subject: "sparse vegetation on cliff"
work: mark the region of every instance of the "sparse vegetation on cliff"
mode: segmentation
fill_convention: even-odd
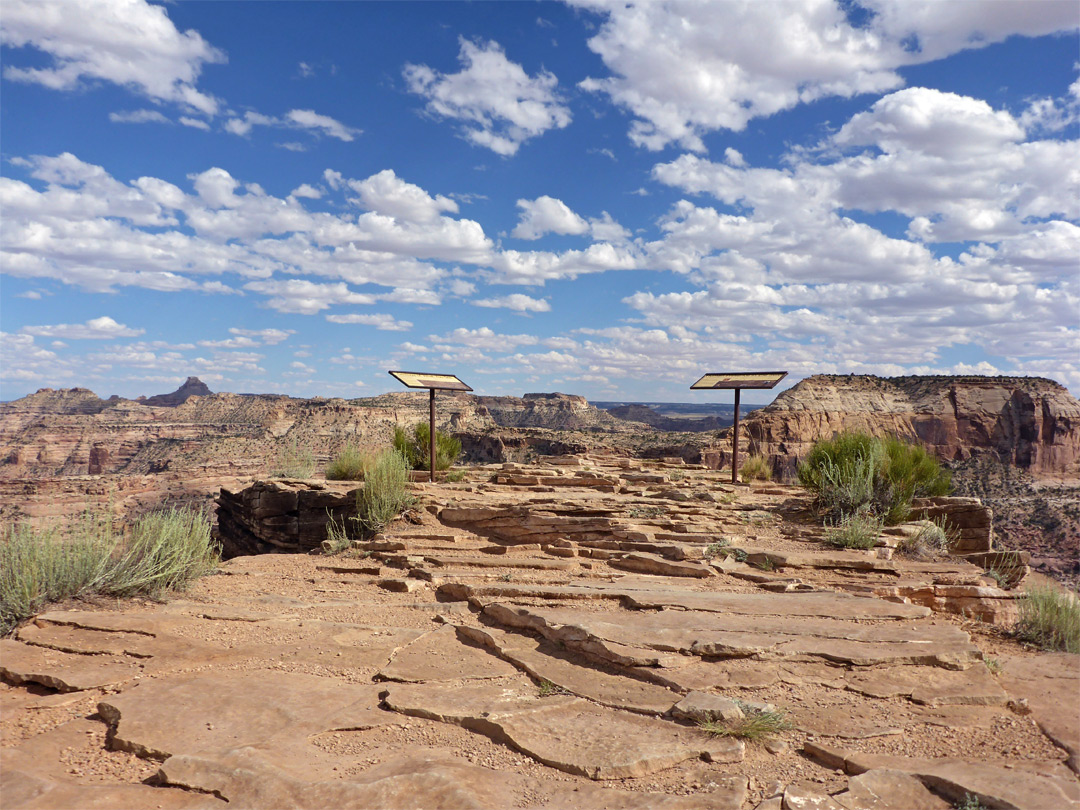
[[[395,448],[407,461],[411,469],[430,470],[429,459],[430,426],[426,423],[417,423],[410,433],[400,427],[395,427],[393,443]],[[461,453],[462,446],[460,440],[436,430],[436,457],[435,462],[437,471],[447,470],[456,462]]]
[[[1019,637],[1044,649],[1080,653],[1080,600],[1076,595],[1052,586],[1030,586],[1020,604],[1020,614],[1016,629]]]
[[[412,497],[408,492],[406,486],[409,479],[409,466],[404,456],[396,450],[386,450],[380,454],[366,474],[364,485],[357,493],[357,520],[365,532],[373,534],[383,529],[412,502]]]
[[[824,538],[826,543],[843,548],[866,550],[875,547],[883,527],[881,519],[864,512],[856,512],[845,517],[837,524],[829,529]]]
[[[806,459],[798,468],[799,482],[815,492],[817,510],[826,519],[837,523],[856,513],[869,512],[891,525],[906,520],[912,498],[944,495],[950,491],[950,473],[922,448],[895,437],[882,438],[863,433],[848,432],[815,443]]]
[[[5,527],[0,538],[0,634],[5,634],[50,602],[96,594],[115,596],[146,595],[156,599],[167,591],[185,588],[191,581],[212,571],[218,563],[218,551],[211,538],[210,523],[204,513],[186,509],[177,509],[147,514],[136,521],[127,540],[115,530],[108,515],[89,512],[65,531],[55,527],[38,530],[23,524]]]

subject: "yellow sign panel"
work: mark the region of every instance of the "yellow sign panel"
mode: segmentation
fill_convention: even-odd
[[[739,389],[744,388],[767,389],[772,388],[788,374],[785,370],[778,372],[748,372],[726,373],[713,373],[707,374],[691,386],[691,389]]]
[[[457,376],[450,374],[424,373],[400,371],[390,371],[388,372],[407,387],[417,389],[430,389],[460,391],[472,391],[473,389],[462,381]]]

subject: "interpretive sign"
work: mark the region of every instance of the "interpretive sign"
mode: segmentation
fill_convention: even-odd
[[[462,391],[472,391],[474,390],[455,375],[450,374],[397,371],[392,370],[388,372],[409,389],[429,389],[429,459],[430,481],[434,482],[436,478],[436,440],[435,417],[435,390]]]
[[[771,389],[788,374],[785,370],[773,372],[745,372],[707,373],[691,386],[691,390],[720,390],[735,389],[732,457],[732,483],[737,482],[738,470],[740,393],[742,389]]]

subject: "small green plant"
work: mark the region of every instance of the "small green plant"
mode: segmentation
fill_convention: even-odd
[[[726,505],[729,505],[736,502],[737,496],[733,493],[727,493],[717,497],[716,502]]]
[[[1002,665],[999,659],[992,657],[985,657],[983,662],[989,672],[993,675],[998,675],[1002,670]]]
[[[364,484],[357,492],[357,519],[363,531],[369,534],[376,533],[384,528],[412,503],[412,497],[408,492],[409,468],[406,460],[397,450],[384,450],[376,459],[366,474]]]
[[[883,525],[880,519],[866,512],[862,512],[845,516],[827,531],[824,538],[824,542],[842,548],[867,550],[874,547],[880,537]]]
[[[1029,587],[1019,604],[1019,618],[1015,630],[1020,638],[1047,650],[1056,650],[1080,654],[1080,598],[1074,593],[1065,591],[1052,585]]]
[[[933,558],[947,555],[955,542],[946,526],[944,516],[933,520],[922,521],[919,527],[915,532],[900,539],[897,545],[897,550],[901,553],[913,557],[922,559]]]
[[[422,421],[414,426],[411,435],[403,428],[396,426],[394,431],[393,446],[407,461],[411,469],[422,470],[430,470],[430,426]],[[436,471],[448,470],[461,455],[461,441],[436,429]]]
[[[446,480],[453,483],[463,482],[466,478],[466,474],[464,470],[455,470],[448,472]]]
[[[121,597],[142,594],[157,599],[168,590],[184,588],[196,578],[211,572],[218,563],[218,551],[212,540],[209,521],[203,513],[185,508],[147,514],[134,522],[128,540],[114,529],[111,517],[103,511],[88,511],[77,521],[63,529],[56,527],[35,529],[23,524],[0,529],[0,634],[7,634],[20,622],[38,612],[47,603],[95,594]]]
[[[965,793],[964,798],[955,805],[955,810],[990,810],[987,806],[982,804],[978,797],[970,793]]]
[[[351,547],[352,539],[348,533],[346,525],[344,520],[339,520],[330,514],[330,518],[327,524],[327,539],[323,542],[322,547],[323,551],[328,554],[337,554],[347,550]]]
[[[673,470],[667,473],[668,481],[674,482],[683,481],[686,477],[686,473],[681,470]]]
[[[347,480],[358,481],[363,479],[366,472],[374,462],[372,454],[362,451],[350,441],[345,446],[343,450],[331,461],[326,470],[325,477],[329,480]]]
[[[514,579],[512,573],[508,572],[499,576],[498,579],[501,582],[510,582]]]
[[[743,481],[746,482],[757,480],[766,481],[771,481],[773,473],[772,468],[767,457],[760,454],[755,454],[748,457],[740,469],[740,475]]]
[[[735,701],[743,711],[744,715],[742,719],[730,721],[707,721],[700,724],[701,729],[713,735],[733,737],[761,743],[781,732],[795,728],[784,712],[779,710],[768,710],[751,707],[740,701]]]
[[[545,679],[541,679],[538,685],[538,698],[544,698],[555,695],[568,694],[564,688],[553,683]]]
[[[729,545],[729,541],[726,538],[722,538],[708,545],[703,552],[704,559],[709,560],[713,559],[724,554],[724,549]]]
[[[312,451],[307,447],[299,444],[296,437],[292,437],[279,451],[275,464],[271,473],[271,477],[305,480],[312,476],[315,466],[315,460]]]
[[[764,559],[757,563],[758,568],[763,571],[770,572],[775,570],[775,564],[772,558],[765,556]]]

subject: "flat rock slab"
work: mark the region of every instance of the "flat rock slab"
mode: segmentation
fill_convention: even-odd
[[[224,810],[229,806],[225,801],[214,796],[173,789],[137,784],[97,785],[50,779],[5,767],[0,778],[0,792],[5,810],[55,810],[59,808],[77,808],[81,810],[145,810],[150,807],[165,810]]]
[[[294,810],[412,810],[416,808],[438,808],[442,810],[474,810],[513,807],[522,790],[521,777],[473,766],[462,760],[447,756],[402,756],[347,779],[307,781],[287,776],[253,749],[241,748],[216,757],[185,755],[171,757],[160,768],[159,777],[165,784],[217,794],[229,801],[228,806],[259,810],[290,808]]]
[[[758,593],[671,591],[648,593],[635,591],[625,593],[624,597],[630,607],[642,609],[669,607],[734,614],[745,614],[812,617],[843,619],[910,619],[928,616],[931,611],[927,607],[888,602],[878,599],[833,592],[793,593]]]
[[[875,769],[850,777],[847,791],[833,796],[836,802],[846,810],[953,810],[954,805],[929,791],[921,780],[902,771],[883,769]]]
[[[446,681],[464,679],[486,679],[507,677],[518,674],[515,667],[500,658],[473,645],[462,643],[454,627],[447,625],[421,637],[399,650],[387,666],[379,672],[379,677],[384,680],[410,682]]]
[[[1061,763],[967,761],[953,758],[924,759],[878,754],[867,754],[817,746],[811,752],[809,744],[806,752],[816,759],[822,760],[821,751],[833,763],[839,762],[848,774],[858,774],[877,769],[889,769],[913,775],[934,791],[955,802],[963,801],[970,794],[984,806],[1012,810],[1077,810],[1080,806],[1080,783]]]
[[[653,575],[675,577],[707,578],[715,576],[715,571],[710,567],[699,563],[674,561],[666,559],[657,555],[637,552],[628,554],[624,558],[611,560],[607,563],[613,567]]]
[[[546,681],[571,693],[610,707],[650,714],[664,714],[682,697],[679,693],[665,687],[632,678],[606,672],[595,667],[581,664],[557,645],[528,636],[511,633],[495,628],[460,626],[458,632],[490,647],[501,656],[537,680]]]
[[[506,568],[515,568],[564,571],[577,566],[573,563],[560,559],[521,557],[517,556],[494,557],[490,556],[445,556],[425,555],[424,560],[436,566],[455,567]]]
[[[616,614],[609,611],[591,613],[564,608],[523,607],[495,603],[484,608],[483,615],[503,625],[538,632],[548,639],[596,658],[626,665],[626,648],[648,649],[681,655],[773,659],[795,658],[809,655],[854,665],[877,665],[891,663],[921,663],[959,668],[972,664],[978,653],[966,633],[948,625],[893,625],[875,626],[821,619],[776,619],[772,617],[734,617],[695,611],[624,612]]]
[[[378,687],[357,685],[315,676],[263,670],[165,678],[143,683],[121,694],[104,698],[97,707],[101,717],[116,727],[111,747],[155,759],[249,745],[265,745],[280,735],[302,737],[337,728],[372,727],[394,721],[392,716],[378,710]]]
[[[1069,753],[1068,766],[1080,775],[1080,720],[1077,715],[1077,697],[1080,693],[1080,656],[1064,653],[1052,653],[1031,657],[1008,657],[1004,659],[1000,680],[1010,696],[1026,700],[1033,717],[1046,735]],[[1063,707],[1072,707],[1072,711],[1062,711]]]
[[[118,656],[103,656],[75,654],[37,646],[33,646],[9,639],[2,639],[0,643],[0,677],[15,684],[33,682],[63,692],[79,691],[124,683],[141,676],[143,669],[139,664]]]
[[[597,706],[579,698],[558,696],[542,699],[513,687],[494,685],[470,685],[450,688],[425,685],[393,685],[384,696],[385,705],[404,714],[457,724],[509,745],[551,767],[597,780],[641,777],[690,759],[707,758],[715,762],[739,762],[743,756],[743,743],[726,738],[714,738],[698,730],[647,717]]]
[[[975,666],[962,672],[926,669],[921,667],[894,667],[878,669],[863,673],[852,673],[846,679],[846,689],[879,698],[908,697],[914,702],[931,706],[946,705],[1004,705],[1008,697],[999,683],[984,666]]]

